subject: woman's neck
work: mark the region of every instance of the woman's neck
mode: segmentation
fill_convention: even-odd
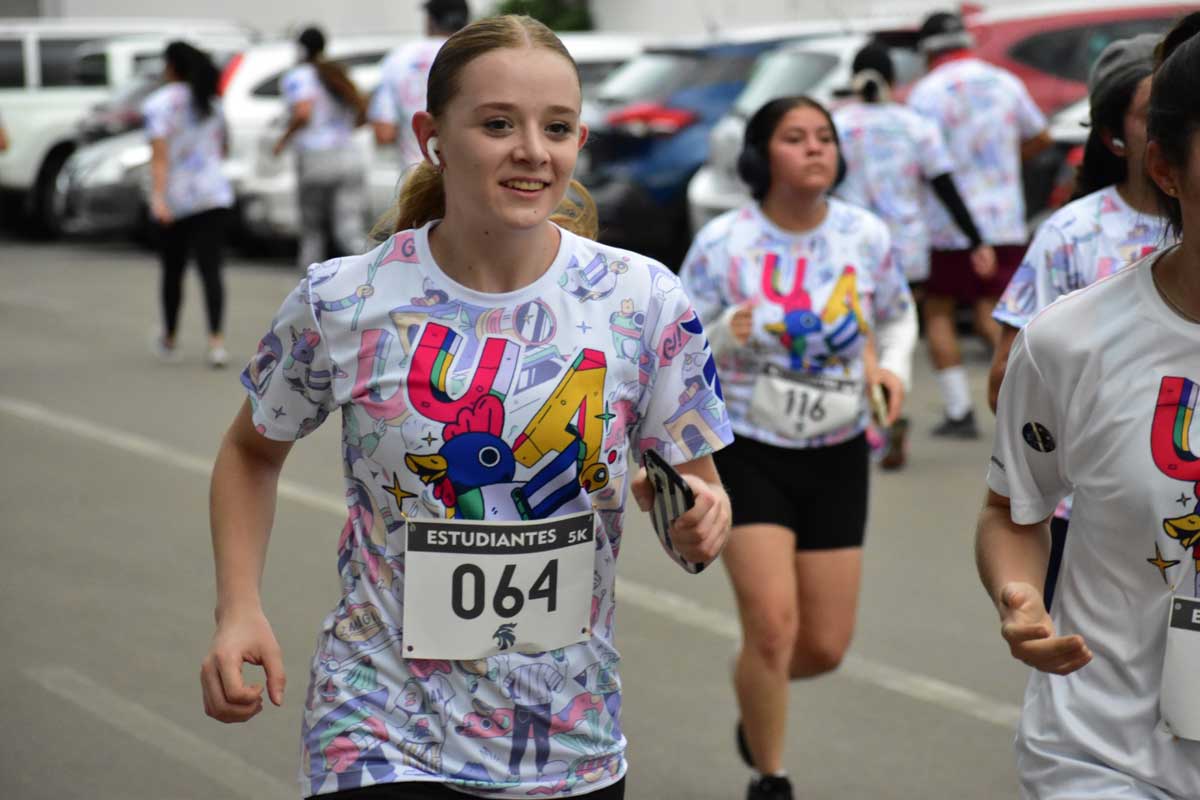
[[[1192,321],[1200,320],[1200,244],[1195,237],[1184,236],[1177,247],[1162,256],[1154,266],[1155,279],[1160,291],[1168,297],[1169,304],[1176,306]]]
[[[459,223],[453,215],[449,215],[432,229],[429,238],[430,250],[439,267],[453,280],[471,289],[486,293],[505,293],[519,290],[533,283],[545,273],[557,255],[560,239],[559,229],[547,222],[525,231],[491,229]]]
[[[1149,179],[1139,173],[1137,174],[1131,171],[1128,178],[1115,186],[1117,192],[1125,203],[1135,211],[1146,215],[1157,216],[1161,213],[1156,196],[1150,183]]]
[[[761,203],[762,212],[772,223],[781,229],[789,232],[802,233],[815,229],[823,222],[828,212],[828,201],[823,193],[817,195],[797,194],[783,190],[772,190]]]

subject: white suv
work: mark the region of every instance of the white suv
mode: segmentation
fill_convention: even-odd
[[[21,209],[42,233],[54,233],[53,195],[56,176],[75,146],[76,123],[91,105],[105,98],[116,87],[126,82],[141,67],[151,67],[171,39],[190,39],[201,47],[214,38],[243,46],[254,38],[253,32],[240,26],[193,20],[86,20],[19,19],[0,21],[0,112],[9,138],[9,150],[0,153],[0,191],[21,196]]]

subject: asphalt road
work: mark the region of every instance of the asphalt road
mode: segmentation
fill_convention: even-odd
[[[265,606],[284,650],[290,685],[285,704],[242,726],[225,726],[203,716],[197,672],[212,632],[213,582],[207,518],[208,473],[221,435],[242,399],[235,367],[220,372],[205,368],[200,284],[189,274],[181,335],[185,359],[179,364],[157,364],[148,346],[157,321],[157,264],[151,254],[117,243],[37,244],[0,239],[0,526],[0,682],[5,700],[0,735],[0,797],[24,800],[298,798],[300,708],[319,621],[337,599],[336,543],[342,520],[337,424],[327,425],[294,449],[287,465],[264,587]],[[793,686],[786,765],[804,800],[916,798],[1011,798],[1017,793],[1011,743],[1026,671],[1010,659],[974,570],[971,544],[992,431],[984,402],[985,354],[978,346],[967,351],[984,439],[946,444],[926,435],[940,414],[926,355],[920,352],[910,410],[915,427],[909,466],[899,474],[874,473],[859,625],[851,655],[836,674]],[[618,636],[626,694],[622,724],[630,739],[629,800],[719,800],[743,797],[747,775],[732,746],[735,706],[728,674],[739,631],[725,574],[717,567],[693,578],[663,556],[646,517],[629,524],[621,555]],[[298,273],[286,264],[234,260],[227,269],[229,346],[234,362],[245,361]]]

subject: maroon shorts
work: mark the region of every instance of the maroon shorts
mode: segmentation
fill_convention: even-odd
[[[1025,245],[996,245],[997,267],[996,273],[987,280],[981,280],[972,268],[970,258],[971,250],[933,250],[930,255],[930,276],[924,287],[927,295],[949,297],[961,302],[973,302],[985,299],[997,299],[1002,295],[1024,256],[1026,249]]]

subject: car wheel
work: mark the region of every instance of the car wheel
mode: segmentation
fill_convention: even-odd
[[[73,148],[69,145],[59,145],[48,154],[38,173],[34,188],[31,222],[35,234],[44,238],[57,238],[62,234],[66,205],[66,188],[59,180],[63,167]]]

